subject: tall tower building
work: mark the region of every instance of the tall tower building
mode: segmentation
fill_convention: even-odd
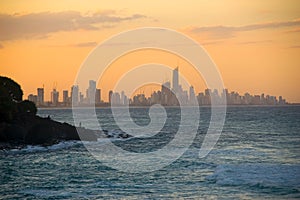
[[[178,92],[179,82],[178,67],[176,67],[173,71],[173,80],[172,85],[173,83],[172,87],[173,85],[172,89],[177,93]]]
[[[90,104],[94,104],[95,102],[95,98],[96,86],[96,82],[94,80],[90,80],[89,82],[88,95],[88,100]]]
[[[189,101],[190,105],[196,105],[197,101],[196,100],[194,88],[193,86],[190,86],[189,93]]]
[[[161,96],[162,104],[165,105],[172,105],[171,103],[172,97],[172,93],[170,89],[170,85],[171,85],[169,81],[162,84],[161,92]]]
[[[111,103],[114,105],[120,105],[120,94],[118,92],[114,92],[112,95]]]
[[[63,90],[63,103],[66,105],[68,102],[68,90]]]
[[[121,91],[120,104],[123,105],[125,104],[125,92],[123,91]]]
[[[73,85],[71,88],[71,100],[73,105],[78,105],[79,101],[79,89],[78,85]]]
[[[44,88],[37,88],[37,104],[40,105],[44,105]]]
[[[101,89],[96,89],[95,96],[95,102],[96,104],[101,102]]]
[[[111,89],[109,92],[109,104],[113,103],[112,102],[113,91]]]
[[[52,105],[57,106],[59,101],[59,93],[60,92],[56,91],[55,87],[51,93],[51,97]]]

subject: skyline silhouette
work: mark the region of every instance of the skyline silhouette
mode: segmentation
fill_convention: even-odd
[[[283,3],[262,2],[257,0],[251,1],[208,2],[192,1],[188,3],[181,1],[177,3],[167,2],[148,2],[134,1],[130,3],[120,1],[98,2],[94,1],[84,5],[78,2],[69,3],[65,2],[58,4],[48,0],[44,3],[30,0],[25,2],[17,1],[10,3],[3,2],[0,8],[1,17],[0,44],[0,71],[2,76],[10,77],[22,84],[25,96],[36,92],[36,88],[44,84],[46,90],[51,90],[54,82],[58,83],[57,90],[62,90],[71,86],[83,61],[94,48],[112,36],[132,29],[144,27],[162,27],[174,30],[184,34],[201,44],[217,65],[226,87],[243,94],[247,92],[257,94],[262,92],[278,96],[282,94],[290,103],[300,102],[299,83],[300,68],[299,53],[300,42],[299,38],[300,18],[298,2],[288,0]],[[131,66],[137,66],[144,63],[154,62],[163,64],[167,66],[173,66],[179,63],[184,66],[189,66],[180,56],[171,55],[166,52],[155,52],[148,50],[126,55],[113,64],[111,72],[117,76],[120,70],[128,71]],[[102,87],[105,99],[109,89]],[[198,88],[194,83],[196,93],[205,88]],[[192,81],[194,73],[189,73]],[[44,97],[49,98],[50,94],[46,93]],[[117,44],[121,48],[123,44]],[[116,80],[112,78],[112,82]],[[105,83],[110,87],[109,83]]]
[[[211,105],[211,99],[213,96],[218,104],[223,104],[222,98],[226,100],[227,105],[285,105],[290,104],[281,96],[278,97],[264,94],[254,95],[247,92],[243,95],[241,95],[237,92],[233,91],[229,92],[228,89],[219,90],[206,88],[203,92],[195,93],[194,86],[190,85],[189,91],[183,89],[182,85],[179,82],[179,67],[177,66],[172,72],[172,83],[168,81],[161,84],[161,89],[153,91],[148,96],[143,93],[134,92],[129,98],[124,91],[116,91],[110,90],[108,96],[108,101],[102,100],[101,88],[96,88],[96,81],[92,80],[89,80],[89,85],[84,94],[78,85],[72,85],[69,97],[69,90],[63,90],[62,102],[59,99],[59,91],[57,91],[55,86],[51,92],[51,101],[44,101],[44,88],[37,88],[37,95],[31,94],[28,96],[28,100],[33,101],[37,106],[42,107],[80,106],[87,106],[91,105],[102,106],[109,106],[113,105],[118,106],[130,105],[135,106],[150,106],[156,104],[160,104],[168,106],[179,106],[179,102],[181,102],[182,106],[205,105]]]

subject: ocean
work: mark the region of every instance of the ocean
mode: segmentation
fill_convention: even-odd
[[[209,107],[201,107],[199,126],[196,136],[183,155],[169,164],[155,171],[135,173],[117,170],[108,166],[105,162],[98,160],[86,149],[86,145],[103,145],[111,142],[115,145],[127,151],[143,154],[161,149],[175,138],[179,127],[181,112],[179,108],[166,107],[167,120],[160,132],[150,137],[119,139],[115,137],[108,139],[100,139],[96,142],[87,142],[73,141],[63,142],[49,147],[29,146],[23,149],[16,149],[0,152],[0,199],[296,199],[300,198],[300,106],[229,106],[227,109],[226,118],[222,133],[217,143],[207,156],[199,159],[199,150],[209,125],[211,115]],[[96,108],[96,114],[102,128],[106,130],[113,136],[117,136],[121,131],[115,122],[110,108]],[[53,119],[61,122],[74,123],[71,109],[38,109],[38,115],[45,117],[49,116]],[[149,108],[130,108],[130,114],[133,121],[140,126],[145,126],[150,123]],[[82,118],[81,126],[93,129],[99,127],[87,117]],[[177,150],[174,145],[168,154],[173,155]],[[87,112],[83,108],[82,113]]]

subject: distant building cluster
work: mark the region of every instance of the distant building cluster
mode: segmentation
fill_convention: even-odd
[[[72,85],[70,96],[68,90],[63,90],[63,99],[61,103],[59,100],[59,93],[54,87],[51,93],[51,101],[46,102],[44,99],[44,88],[37,88],[37,95],[30,94],[27,99],[33,102],[39,107],[58,107],[79,106],[87,106],[91,105],[100,106],[122,106],[126,105],[139,106],[149,106],[155,104],[159,104],[167,106],[176,106],[181,105],[185,106],[202,105],[211,105],[212,98],[216,104],[221,104],[225,98],[228,105],[284,105],[289,104],[281,96],[277,97],[263,94],[259,95],[252,95],[248,93],[241,95],[236,92],[229,92],[226,88],[219,94],[218,90],[205,89],[205,91],[196,95],[193,86],[190,86],[189,91],[183,90],[182,86],[179,83],[179,76],[178,67],[173,70],[172,87],[170,81],[166,82],[161,85],[161,90],[156,91],[151,94],[150,97],[146,97],[145,94],[137,94],[131,99],[126,96],[124,90],[120,93],[110,90],[108,96],[108,102],[104,102],[101,98],[101,89],[96,88],[96,83],[93,79],[89,81],[89,86],[86,92],[85,97],[79,90],[79,85]]]
[[[282,98],[282,96],[277,97],[263,94],[259,95],[252,95],[248,93],[246,93],[242,96],[240,95],[236,92],[231,92],[229,93],[227,89],[225,89],[225,93],[227,101],[227,104],[232,105],[283,105],[287,104],[286,100]]]
[[[74,85],[71,87],[70,94],[68,90],[63,90],[62,93],[62,101],[59,101],[59,91],[57,91],[55,87],[51,92],[51,100],[49,101],[44,101],[44,88],[37,88],[37,95],[31,94],[28,96],[28,100],[32,101],[39,107],[65,107],[72,106],[72,102],[74,106],[86,105],[88,105],[95,104],[97,105],[105,103],[101,100],[101,89],[96,88],[96,83],[94,80],[90,80],[88,89],[86,90],[86,94],[84,98],[84,95],[79,91],[79,87],[78,85]]]

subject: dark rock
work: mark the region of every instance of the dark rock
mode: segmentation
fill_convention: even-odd
[[[26,130],[23,126],[21,126],[18,124],[7,124],[4,130],[3,129],[3,134],[8,142],[9,141],[21,142],[23,141],[27,131]]]
[[[96,141],[98,137],[105,134],[82,128],[77,128],[69,124],[57,122],[49,118],[43,118],[36,115],[37,109],[35,104],[30,101],[22,99],[23,93],[19,84],[7,77],[0,76],[0,149],[12,148],[17,146],[21,147],[27,144],[40,145],[51,145],[64,140],[81,140]],[[79,130],[80,138],[77,132]]]
[[[13,121],[11,123],[3,122],[0,125],[0,143],[9,143],[12,145],[5,145],[10,146],[29,144],[34,145],[42,145],[46,146],[48,145],[52,145],[60,141],[72,140],[76,140],[97,141],[97,137],[105,137],[104,134],[99,131],[95,131],[87,129],[80,127],[76,127],[66,123],[57,122],[48,118],[43,118],[38,116],[34,116],[32,114],[19,116]],[[78,132],[80,133],[80,138],[78,133]]]
[[[66,140],[80,140],[80,138],[77,132],[76,127],[66,123],[62,123],[64,124],[59,124],[59,129],[58,127],[59,135],[59,139]]]
[[[40,123],[33,126],[28,132],[25,138],[25,141],[23,141],[27,144],[40,145],[45,145],[49,144],[50,145],[55,143],[56,141],[57,143],[58,135],[54,126],[51,126],[51,123],[47,123],[43,122],[45,123]]]
[[[0,124],[0,141],[5,142],[9,141],[8,140],[7,135],[6,137],[5,130],[7,125],[8,124],[3,122],[1,123]]]

